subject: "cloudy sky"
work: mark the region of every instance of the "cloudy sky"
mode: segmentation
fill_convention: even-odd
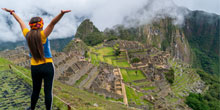
[[[220,0],[173,0],[177,5],[186,7],[192,10],[203,10],[207,12],[219,14],[220,16],[220,7],[219,9],[220,5]]]
[[[220,0],[18,0],[1,0],[0,5],[1,8],[5,8],[14,9],[19,16],[25,21],[26,25],[28,25],[28,21],[35,16],[41,16],[44,20],[46,27],[50,21],[59,13],[61,9],[70,9],[73,11],[65,15],[61,21],[57,24],[53,32],[50,36],[50,38],[60,38],[69,37],[75,34],[76,30],[82,19],[88,18],[92,20],[94,23],[100,30],[104,30],[106,27],[110,28],[115,25],[123,23],[124,17],[137,18],[142,22],[149,23],[151,18],[153,18],[158,11],[162,9],[167,9],[163,12],[170,16],[178,18],[177,23],[181,23],[182,19],[182,13],[178,13],[178,11],[172,10],[179,6],[183,6],[188,8],[192,10],[203,10],[208,12],[215,13],[220,15]],[[24,40],[23,36],[22,36],[20,28],[18,24],[15,20],[10,14],[0,10],[0,41],[9,41],[16,42],[14,41]],[[149,11],[144,11],[143,15],[137,15],[136,12],[140,10],[145,6],[149,6]],[[46,15],[45,13],[46,12],[50,15]]]

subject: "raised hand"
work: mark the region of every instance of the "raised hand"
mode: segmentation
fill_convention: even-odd
[[[12,12],[13,10],[5,8],[3,8],[1,9],[7,12]]]
[[[62,12],[63,14],[71,12],[71,10],[61,10],[61,14]]]

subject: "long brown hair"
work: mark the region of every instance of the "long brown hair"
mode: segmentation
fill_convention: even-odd
[[[41,38],[41,33],[42,29],[34,29],[36,30],[31,29],[31,31],[27,34],[26,38],[28,43],[29,49],[33,58],[38,62],[40,60],[46,61],[45,60],[43,49],[43,46]],[[33,17],[30,21],[30,23],[36,23],[40,21],[42,19],[39,17]]]

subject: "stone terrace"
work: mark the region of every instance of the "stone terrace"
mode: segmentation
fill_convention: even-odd
[[[122,99],[123,97],[122,93],[121,76],[119,74],[115,74],[114,71],[113,73],[114,67],[110,65],[105,63],[101,63],[99,69],[100,72],[99,73],[95,80],[92,84],[90,88],[90,91],[93,92],[100,94],[106,97],[117,99]]]
[[[104,46],[111,47],[113,47],[118,44],[120,48],[120,49],[133,50],[135,49],[140,50],[144,50],[144,45],[138,42],[134,41],[119,40],[112,40],[114,41],[109,41],[104,43]]]

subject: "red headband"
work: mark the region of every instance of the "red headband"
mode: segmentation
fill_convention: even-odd
[[[35,23],[30,23],[29,21],[29,25],[32,30],[42,29],[44,24],[43,20],[44,19],[40,18],[41,20],[39,22]]]

